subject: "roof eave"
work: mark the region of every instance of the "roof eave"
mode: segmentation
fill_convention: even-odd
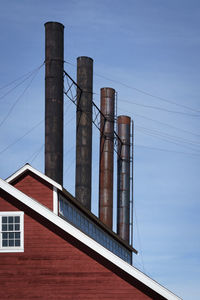
[[[156,282],[134,267],[130,265],[108,250],[69,223],[65,221],[50,210],[46,207],[36,201],[23,193],[14,187],[4,180],[0,179],[0,188],[34,211],[50,221],[51,222],[84,244],[88,247],[92,249],[109,261],[119,268],[151,289],[160,295],[170,300],[180,300],[180,298]]]

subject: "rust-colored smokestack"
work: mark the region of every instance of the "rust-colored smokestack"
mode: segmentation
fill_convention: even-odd
[[[122,146],[119,142],[118,146],[118,150],[117,173],[117,232],[120,237],[128,243],[129,243],[129,238],[130,216],[130,123],[131,119],[127,116],[120,116],[117,118],[118,130],[118,134],[122,142]]]
[[[62,185],[63,183],[63,73],[64,53],[63,38],[64,27],[62,24],[55,22],[46,22],[45,25],[45,174],[54,180]]]
[[[111,88],[101,88],[101,111],[107,119],[104,119],[101,115],[100,133],[101,131],[100,142],[100,163],[99,192],[99,216],[101,221],[105,224],[112,230],[113,208],[113,162],[114,140],[114,118],[115,96],[115,90]]]
[[[80,97],[80,89],[77,89],[77,97],[78,101],[77,105],[76,126],[77,126],[76,135],[76,189],[75,193],[76,197],[87,209],[91,210],[91,179],[92,167],[91,169],[92,161],[92,110],[93,88],[93,60],[88,57],[77,57],[77,85],[82,89],[81,98]]]

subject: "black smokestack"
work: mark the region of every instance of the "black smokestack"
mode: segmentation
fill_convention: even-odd
[[[64,26],[62,24],[55,22],[46,22],[45,25],[45,174],[54,180],[62,185],[63,183],[63,74],[64,52],[64,48],[63,44],[64,40],[63,34],[64,30]]]
[[[76,128],[76,187],[75,196],[87,209],[91,210],[91,179],[92,167],[91,169],[92,161],[92,110],[93,88],[93,60],[88,57],[77,57],[77,85],[82,89],[81,98],[80,97],[80,91],[81,90],[77,89],[77,96],[78,101],[77,105]]]

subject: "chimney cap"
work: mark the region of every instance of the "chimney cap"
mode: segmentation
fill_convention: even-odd
[[[130,126],[131,118],[129,116],[123,115],[121,115],[117,117],[117,122],[120,124],[129,124]]]
[[[47,25],[58,26],[58,27],[62,26],[64,29],[64,25],[62,23],[53,21],[49,21],[44,24],[45,28]]]
[[[84,56],[80,56],[76,58],[78,59],[76,60],[81,60],[82,59],[87,60],[91,60],[93,63],[93,59],[90,57]]]
[[[113,97],[115,93],[115,89],[114,89],[110,87],[104,87],[99,91],[101,91],[101,95],[102,97],[106,97],[110,98],[111,97],[112,98]]]

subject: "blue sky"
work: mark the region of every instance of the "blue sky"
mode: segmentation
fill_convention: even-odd
[[[135,123],[134,174],[134,247],[139,250],[139,255],[134,257],[134,265],[166,287],[186,299],[200,299],[199,283],[200,273],[200,203],[199,199],[200,189],[199,181],[200,145],[199,121],[200,113],[199,97],[200,93],[200,37],[199,33],[200,23],[200,1],[172,0],[92,1],[55,1],[39,0],[1,1],[0,20],[0,40],[1,46],[0,67],[0,177],[4,179],[28,162],[37,169],[44,171],[44,66],[38,71],[30,73],[30,77],[17,87],[28,75],[5,87],[9,83],[23,75],[38,68],[44,62],[44,23],[48,21],[57,21],[65,24],[65,69],[75,80],[76,76],[76,57],[85,55],[94,58],[94,100],[99,106],[99,88],[108,86],[115,88],[118,93],[118,114],[129,114]],[[64,186],[74,195],[75,131],[75,106],[65,98]],[[93,134],[93,198],[92,209],[94,213],[98,214],[98,167],[99,133],[94,127]],[[116,197],[114,197],[114,208],[116,212]]]

